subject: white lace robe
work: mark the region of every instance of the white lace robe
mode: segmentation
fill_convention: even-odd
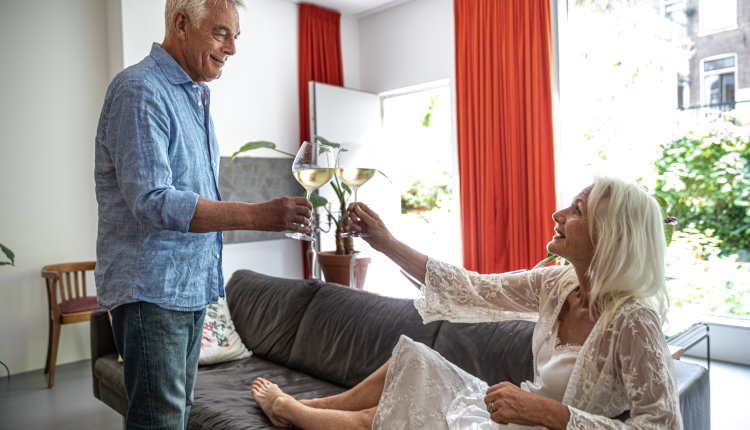
[[[682,424],[672,362],[657,316],[652,310],[634,302],[621,307],[606,328],[599,319],[581,349],[577,358],[562,401],[571,410],[567,429],[608,429],[629,428],[652,429],[682,429]],[[540,348],[551,341],[549,337],[556,336],[558,316],[567,296],[577,285],[575,274],[570,267],[548,267],[519,274],[482,275],[430,259],[427,266],[426,284],[415,304],[425,323],[437,320],[457,322],[481,322],[514,319],[537,320],[532,339],[535,382],[539,380],[539,367],[536,361]],[[379,429],[423,428],[470,429],[508,428],[489,421],[482,399],[486,393],[487,384],[453,366],[428,348],[403,337],[395,349],[373,427]],[[630,409],[630,417],[625,423],[608,418],[617,416]]]

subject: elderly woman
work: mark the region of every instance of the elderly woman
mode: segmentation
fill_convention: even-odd
[[[330,397],[297,401],[265,378],[256,378],[250,392],[275,426],[295,426],[307,429],[358,428],[395,429],[508,429],[535,426],[556,429],[655,428],[681,429],[682,424],[670,355],[660,327],[668,302],[665,288],[663,219],[657,202],[637,186],[613,178],[599,178],[575,198],[570,206],[551,215],[557,224],[547,250],[566,259],[571,265],[546,267],[520,273],[482,275],[428,258],[394,238],[377,215],[361,202],[350,206],[350,230],[369,233],[365,240],[424,284],[415,305],[425,322],[442,319],[457,322],[496,321],[510,319],[538,319],[533,336],[534,378],[518,386],[505,382],[491,386],[458,368],[429,348],[402,335],[388,362],[350,390]],[[613,418],[629,410],[629,417],[624,422]]]

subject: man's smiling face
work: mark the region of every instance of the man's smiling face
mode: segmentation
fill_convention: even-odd
[[[221,0],[208,1],[207,7],[208,12],[199,24],[191,21],[186,17],[187,22],[182,47],[184,62],[183,67],[194,82],[208,82],[220,77],[224,65],[228,58],[236,53],[235,42],[240,33],[239,24],[239,16],[236,6],[232,3]]]

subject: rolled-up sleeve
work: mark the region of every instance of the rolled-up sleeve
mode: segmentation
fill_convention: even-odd
[[[134,217],[140,224],[153,231],[168,230],[183,232],[188,232],[198,199],[198,194],[192,191],[176,189],[172,183],[172,168],[169,155],[170,133],[170,119],[166,110],[160,105],[171,102],[142,79],[122,83],[113,95],[111,120],[108,124],[106,145],[117,174],[117,181],[124,200]]]

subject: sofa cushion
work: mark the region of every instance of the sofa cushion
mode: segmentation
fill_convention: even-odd
[[[237,332],[247,348],[255,354],[284,365],[288,359],[299,324],[308,303],[318,288],[314,286],[317,281],[297,280],[272,277],[246,270],[241,270],[234,273],[226,288],[227,301],[231,317]]]
[[[468,324],[444,322],[441,326],[433,348],[447,359],[469,373],[492,385],[502,381],[510,381],[517,385],[524,381],[533,379],[533,360],[530,341],[536,324],[528,321],[504,321],[499,322]]]
[[[411,300],[393,298],[331,284],[323,284],[310,302],[300,324],[298,333],[287,365],[322,379],[348,387],[355,385],[387,361],[401,334],[405,334],[414,340],[432,346],[440,324],[436,322],[425,325],[416,311]]]
[[[312,377],[256,356],[252,356],[246,359],[223,363],[212,366],[202,366],[198,374],[194,394],[194,401],[187,428],[193,430],[238,429],[269,429],[273,426],[254,401],[250,392],[251,383],[257,376],[262,376],[277,384],[287,393],[298,399],[303,399],[327,396],[342,392],[344,388]]]
[[[213,364],[250,357],[251,353],[245,346],[237,333],[229,312],[225,298],[220,298],[218,303],[214,304],[209,304],[206,308],[202,332],[201,345],[199,360],[200,365]]]

